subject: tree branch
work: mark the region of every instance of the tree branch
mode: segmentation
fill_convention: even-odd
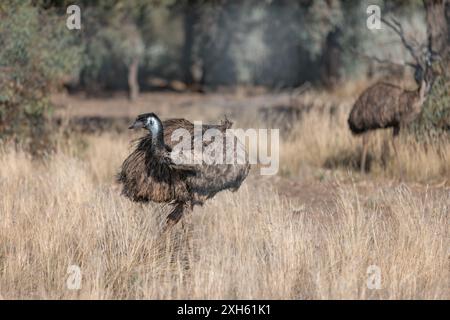
[[[374,61],[381,64],[388,64],[398,66],[416,68],[416,64],[411,62],[399,63],[386,59],[382,59],[375,56],[371,56],[364,53],[358,51],[354,49],[350,49],[349,51],[353,54],[364,59]]]
[[[411,43],[406,39],[403,28],[399,21],[394,18],[391,18],[391,21],[387,20],[388,19],[381,18],[381,21],[384,23],[394,31],[400,38],[402,42],[402,43],[416,62],[416,64],[420,64],[421,61],[417,52],[417,51]],[[414,40],[416,43],[418,42]]]

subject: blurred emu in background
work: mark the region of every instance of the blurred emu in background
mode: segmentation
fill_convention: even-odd
[[[433,63],[442,60],[439,54],[446,54],[446,46],[441,46],[442,39],[447,33],[441,34],[441,30],[439,30],[438,39],[433,33],[433,27],[428,26],[428,39],[425,43],[419,44],[407,39],[402,26],[395,18],[389,20],[383,19],[381,20],[398,35],[414,61],[415,62],[407,64],[414,68],[415,81],[419,86],[417,90],[410,91],[389,83],[378,82],[367,89],[362,93],[355,103],[348,118],[348,123],[351,130],[354,134],[363,134],[363,146],[360,167],[362,173],[366,168],[366,160],[368,144],[368,132],[376,129],[385,128],[393,128],[393,138],[399,134],[400,128],[410,123],[417,118],[421,111],[426,98],[430,92],[436,77],[436,73],[433,69]],[[433,4],[429,1],[424,1],[430,25],[434,25],[436,20]],[[443,7],[437,13],[443,16],[445,12]],[[393,139],[393,146],[396,154],[395,139]],[[438,52],[433,51],[434,46],[438,48]]]

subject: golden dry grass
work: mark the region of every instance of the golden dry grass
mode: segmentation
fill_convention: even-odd
[[[367,197],[354,184],[342,183],[331,197],[331,205],[298,209],[296,198],[279,195],[272,187],[256,183],[250,178],[237,193],[222,192],[202,208],[198,208],[168,235],[161,236],[158,230],[165,209],[153,204],[146,206],[130,202],[120,195],[120,189],[113,183],[114,175],[128,151],[128,138],[115,135],[89,136],[86,144],[77,143],[75,139],[61,145],[60,151],[43,161],[33,161],[24,153],[5,146],[0,153],[0,298],[75,299],[135,298],[158,299],[184,298],[189,299],[251,299],[255,298],[270,299],[449,299],[449,221],[450,199],[448,189],[413,192],[407,185],[376,187]],[[323,131],[305,138],[300,133],[316,120],[302,122],[297,140],[282,148],[282,165],[295,168],[305,161],[319,166],[329,157],[347,149],[355,151],[358,145],[339,126],[334,126],[328,140]],[[81,290],[69,290],[66,285],[69,265],[78,265],[82,272]],[[381,268],[381,290],[372,290],[367,287],[367,269],[372,264]],[[437,160],[436,168],[441,168],[442,162]]]
[[[390,133],[380,131],[373,134],[370,150],[371,172],[363,177],[357,173],[361,141],[350,134],[345,120],[352,102],[343,100],[333,116],[315,109],[304,115],[287,138],[282,135],[280,150],[280,178],[256,179],[257,169],[237,193],[223,192],[187,217],[170,234],[162,236],[159,231],[167,208],[154,204],[142,205],[131,202],[120,195],[120,188],[113,182],[116,172],[129,151],[130,136],[114,134],[82,136],[73,133],[69,139],[58,139],[57,152],[40,161],[30,159],[25,153],[8,146],[0,147],[0,298],[79,299],[135,298],[158,299],[224,299],[450,299],[449,276],[450,148],[449,141],[421,144],[406,135],[399,137],[399,155],[395,157],[389,145]],[[156,95],[156,99],[167,104],[166,113],[177,111],[177,115],[199,120],[216,119],[225,112],[223,107],[208,109],[212,105],[229,101],[234,106],[250,104],[248,108],[238,114],[237,127],[265,127],[259,122],[251,105],[259,103],[261,99],[240,97],[236,101],[217,96],[202,100],[196,95],[193,100],[180,96],[175,110],[164,96]],[[81,290],[67,289],[68,268],[71,264],[79,266],[82,273]],[[373,264],[381,269],[381,290],[369,289],[367,269]],[[318,188],[292,189],[289,184],[313,176]],[[316,101],[317,105],[329,102],[332,96],[311,94],[300,99]],[[324,171],[337,186],[333,191],[320,179]],[[304,200],[316,190],[318,200],[305,206]],[[183,104],[200,103],[201,108],[184,108]],[[141,101],[141,111],[147,111],[148,102]],[[123,114],[119,101],[114,110]]]

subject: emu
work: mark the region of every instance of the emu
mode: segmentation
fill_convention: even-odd
[[[405,39],[401,25],[393,19],[393,22],[382,20],[400,36],[403,44],[414,59],[416,63],[407,63],[415,69],[415,79],[419,86],[417,90],[405,90],[398,86],[382,82],[376,83],[367,89],[362,93],[354,104],[348,118],[348,125],[353,134],[363,136],[363,146],[360,165],[361,174],[365,172],[368,143],[368,133],[373,130],[387,128],[393,128],[393,138],[392,143],[394,148],[394,152],[397,154],[395,139],[400,132],[400,128],[415,120],[422,110],[422,107],[431,89],[435,79],[435,75],[432,66],[432,62],[439,58],[431,51],[430,42],[428,43],[426,52],[421,54]]]
[[[176,164],[172,161],[170,153],[175,144],[171,139],[173,131],[180,128],[186,129],[190,134],[193,148],[194,140],[194,125],[186,119],[172,119],[162,122],[154,112],[139,115],[129,129],[145,128],[150,132],[138,140],[137,144],[133,152],[126,158],[118,175],[118,180],[123,186],[122,194],[136,202],[150,202],[167,203],[171,204],[171,210],[167,217],[164,230],[167,230],[178,222],[185,213],[193,210],[194,205],[201,205],[220,191],[228,189],[236,192],[249,173],[250,167],[247,160],[244,164]],[[223,133],[233,125],[227,119],[218,125],[202,125],[202,132],[212,128],[219,130]],[[240,143],[236,137],[235,146]]]

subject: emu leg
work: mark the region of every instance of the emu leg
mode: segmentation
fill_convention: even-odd
[[[400,128],[399,126],[394,126],[396,127],[393,127],[392,146],[393,145],[394,152],[396,156],[397,157],[398,157],[397,148],[396,144],[397,138],[399,134]]]
[[[390,143],[390,139],[383,139],[383,142],[381,152],[381,162],[384,168],[388,167],[387,166],[388,161],[389,163],[390,158],[392,151],[391,153]]]
[[[163,232],[165,232],[172,228],[172,227],[178,223],[183,216],[185,212],[185,211],[189,211],[192,210],[192,206],[188,203],[178,202],[174,204],[174,205],[168,216],[167,215],[166,223],[163,229]]]
[[[363,147],[360,166],[361,174],[364,174],[366,165],[366,161],[368,145],[368,133],[364,133],[362,138],[363,140]]]

